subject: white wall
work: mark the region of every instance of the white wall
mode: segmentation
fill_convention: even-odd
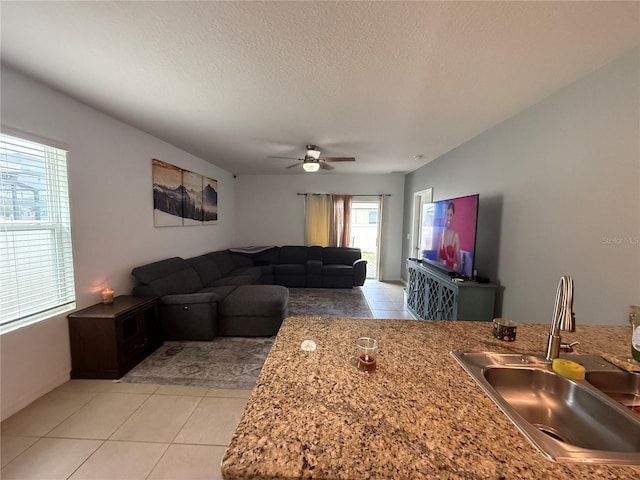
[[[382,264],[384,280],[397,280],[401,278],[401,234],[402,228],[404,175],[342,175],[338,172],[334,171],[330,173],[310,173],[295,175],[238,175],[236,180],[237,246],[262,245],[304,245],[304,198],[296,193],[367,194],[391,194],[384,199],[385,205],[382,238]]]
[[[574,277],[575,285],[575,311],[578,324],[627,324],[628,305],[640,302],[640,77],[639,51],[635,50],[408,175],[406,179],[404,225],[405,234],[410,231],[412,193],[433,186],[435,200],[479,192],[480,200],[477,264],[480,275],[489,276],[503,287],[502,315],[519,322],[550,322],[558,278],[565,273]],[[409,244],[405,242],[402,255],[409,256]]]
[[[130,294],[132,283],[129,273],[134,266],[175,255],[186,257],[232,246],[235,238],[234,180],[231,174],[187,153],[41,85],[3,66],[1,73],[2,126],[47,138],[69,148],[68,174],[69,180],[77,305],[79,309],[98,302],[101,285],[110,285],[117,294]],[[67,379],[70,369],[67,317],[61,316],[1,336],[1,415],[3,419]],[[220,204],[218,224],[203,226],[154,228],[153,223],[151,158],[157,158],[218,180]]]

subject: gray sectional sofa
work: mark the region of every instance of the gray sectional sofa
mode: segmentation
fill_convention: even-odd
[[[263,248],[256,251],[244,249],[232,249],[212,252],[188,259],[173,257],[134,268],[131,273],[135,280],[133,295],[151,295],[159,297],[159,314],[164,340],[210,340],[218,336],[274,336],[287,314],[289,287],[350,288],[364,284],[366,273],[366,261],[362,259],[359,248],[285,246]]]

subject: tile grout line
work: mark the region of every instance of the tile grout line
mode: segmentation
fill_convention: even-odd
[[[162,444],[166,445],[162,453],[153,465],[145,477],[146,480],[153,472],[176,439],[182,429],[192,415],[195,410],[205,397],[205,395],[188,395],[186,396],[199,397],[199,401],[178,431],[174,436],[170,442],[158,442],[148,441],[112,439],[113,436],[119,429],[123,425],[154,396],[158,396],[169,395],[165,394],[159,393],[160,385],[158,385],[153,392],[146,394],[147,398],[122,421],[114,430],[107,439],[102,440],[99,446],[83,461],[76,468],[66,479],[69,479],[101,448],[108,442],[135,443],[147,443]]]
[[[194,413],[201,404],[206,397],[206,393],[205,395],[203,395],[195,406],[185,420],[183,424],[174,436],[170,443],[170,445],[174,444],[175,441],[190,419],[194,414]]]
[[[41,438],[46,438],[49,433],[50,433],[76,413],[83,408],[90,402],[99,394],[95,392],[88,392],[91,393],[91,397],[86,400],[88,401],[85,402],[59,422],[49,430],[42,435]]]
[[[97,451],[101,449],[108,441],[117,441],[115,440],[110,440],[113,435],[117,432],[120,427],[130,419],[132,415],[140,409],[157,391],[160,387],[156,387],[152,392],[141,395],[147,395],[147,398],[126,417],[113,431],[106,439],[102,439],[101,443],[97,447],[90,455],[81,462],[67,478],[69,480],[76,472],[95,455]],[[101,393],[110,393],[108,392],[98,392]],[[83,439],[87,440],[86,438]]]
[[[105,440],[106,441],[111,441],[113,436],[125,423],[131,419],[133,415],[141,409],[143,405],[145,405],[157,391],[159,389],[159,385],[153,392],[146,394],[147,398],[142,402],[123,420]]]
[[[95,453],[106,444],[107,440],[105,439],[106,440],[102,440],[100,444],[91,452],[91,454],[86,457],[66,478],[68,480],[75,475],[76,472],[91,458],[92,458]]]

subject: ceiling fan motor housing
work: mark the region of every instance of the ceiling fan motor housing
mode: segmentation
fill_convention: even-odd
[[[307,148],[307,152],[305,156],[305,160],[309,157],[314,158],[312,159],[318,160],[320,156],[321,152],[316,145],[307,145],[306,148]]]

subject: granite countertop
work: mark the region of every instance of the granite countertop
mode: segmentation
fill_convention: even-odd
[[[640,478],[640,466],[558,464],[545,459],[526,439],[448,353],[453,350],[543,354],[549,325],[519,324],[516,342],[503,342],[492,337],[490,322],[388,320],[321,317],[289,317],[283,323],[222,463],[223,477],[228,480],[245,479],[423,479],[454,478],[477,479],[605,479]],[[563,332],[563,342],[580,341],[575,353],[608,353],[627,358],[630,352],[630,327],[586,326],[577,324],[575,333]],[[371,374],[359,371],[352,364],[356,341],[359,336],[372,336],[379,341],[378,370]],[[317,342],[316,352],[305,352],[299,347],[306,338]]]

